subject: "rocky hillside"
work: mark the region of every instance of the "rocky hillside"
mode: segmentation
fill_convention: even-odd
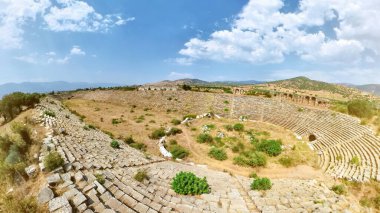
[[[252,85],[256,84],[263,83],[262,81],[251,80],[243,81],[207,81],[196,79],[180,79],[176,80],[172,80],[174,81],[167,80],[155,83],[149,84],[146,85],[165,86],[169,86],[184,85],[184,84],[188,85],[207,86],[225,86]]]
[[[320,91],[326,91],[332,93],[336,93],[344,96],[348,96],[354,93],[360,93],[358,90],[341,85],[323,82],[321,81],[312,80],[306,77],[300,76],[301,77],[297,77],[289,79],[282,80],[270,82],[268,83],[279,87],[291,89],[301,90]]]

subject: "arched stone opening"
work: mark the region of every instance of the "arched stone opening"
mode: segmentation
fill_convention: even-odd
[[[314,134],[310,134],[308,140],[309,138],[309,142],[315,141],[317,138]]]

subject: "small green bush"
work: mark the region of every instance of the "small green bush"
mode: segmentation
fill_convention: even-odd
[[[371,118],[375,113],[375,108],[373,103],[367,100],[361,99],[356,99],[358,100],[353,100],[349,102],[348,102],[347,106],[348,112],[349,114],[360,118]]]
[[[146,151],[147,146],[143,143],[133,143],[128,145],[131,147],[142,151]]]
[[[244,125],[240,123],[238,123],[234,125],[233,128],[234,130],[239,132],[244,131]]]
[[[55,152],[51,152],[46,156],[45,156],[44,160],[44,164],[45,168],[49,171],[52,171],[58,168],[59,167],[63,166],[64,162],[64,160],[59,153],[54,151]]]
[[[164,128],[160,128],[155,130],[151,133],[150,138],[153,139],[159,139],[165,136],[166,135],[165,130]]]
[[[120,149],[120,145],[118,141],[114,140],[112,140],[110,144],[112,148],[118,149],[119,147]]]
[[[105,182],[105,177],[101,174],[98,173],[94,175],[96,178],[97,182],[101,183],[99,184],[104,184]]]
[[[181,121],[177,119],[174,119],[170,122],[174,125],[178,125],[181,124]]]
[[[285,167],[289,168],[290,167],[294,165],[294,159],[292,157],[288,156],[284,156],[279,159],[279,163]]]
[[[234,129],[232,125],[225,125],[224,128],[228,131],[233,131],[233,129]]]
[[[148,179],[147,171],[145,170],[140,170],[135,174],[134,179],[137,181],[142,182],[146,179]]]
[[[47,116],[54,117],[56,117],[56,115],[53,111],[47,110],[45,112],[44,110],[44,114]]]
[[[233,163],[237,165],[244,166],[254,167],[265,166],[267,162],[266,156],[262,153],[260,152],[244,152],[237,156],[233,159]]]
[[[183,159],[187,157],[189,155],[189,151],[183,147],[177,144],[173,144],[171,145],[170,145],[168,149],[171,154],[172,154],[173,158],[179,159]]]
[[[201,194],[208,193],[210,192],[210,188],[205,177],[204,178],[200,178],[198,177],[194,174],[190,172],[186,172],[180,171],[182,172],[177,173],[172,182],[172,188],[176,193],[186,195],[197,195]]]
[[[18,145],[17,147],[14,143],[10,148],[7,156],[4,161],[6,164],[11,165],[13,165],[22,162],[22,156],[19,150]]]
[[[200,143],[211,143],[213,142],[213,138],[210,134],[204,133],[203,134],[199,134],[197,138],[197,142]]]
[[[173,128],[172,127],[166,135],[168,136],[172,135],[181,134],[182,132],[182,130],[178,128],[174,127]]]
[[[250,178],[254,178],[254,179],[258,178],[258,175],[254,172],[252,172],[249,176]]]
[[[358,156],[354,156],[350,161],[350,165],[351,164],[358,166],[360,165],[360,160]]]
[[[212,147],[208,154],[210,157],[220,161],[226,160],[228,158],[227,155],[226,151],[222,148],[220,148]]]
[[[251,187],[252,190],[267,190],[271,189],[272,185],[272,184],[269,178],[265,178],[266,177],[262,178],[258,178],[254,179],[250,187]]]
[[[341,195],[345,194],[346,193],[346,189],[344,185],[342,184],[338,185],[336,185],[332,186],[331,190],[335,192],[336,194]]]
[[[261,151],[266,153],[270,156],[277,156],[280,154],[282,150],[281,146],[282,144],[281,140],[262,140],[256,147],[258,151]]]

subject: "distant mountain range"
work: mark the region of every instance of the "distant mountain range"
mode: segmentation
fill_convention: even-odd
[[[167,80],[155,83],[145,84],[148,85],[163,85],[167,86],[174,85],[181,85],[185,84],[189,85],[210,86],[235,86],[252,85],[265,83],[276,84],[280,87],[298,89],[317,90],[324,90],[336,93],[345,94],[353,92],[350,88],[357,89],[380,96],[380,84],[355,85],[346,83],[336,84],[327,83],[325,82],[312,80],[301,76],[301,77],[269,82],[252,80],[242,81],[205,81],[197,79],[182,79],[171,81]],[[55,81],[57,82],[35,82],[13,83],[8,83],[0,85],[0,98],[5,95],[14,92],[20,92],[31,93],[36,92],[41,93],[45,93],[53,91],[67,91],[86,88],[109,87],[123,86],[119,84],[107,83],[96,83],[74,82]]]
[[[247,85],[251,85],[265,83],[264,81],[249,80],[245,81],[207,81],[196,79],[192,79],[186,78],[188,79],[180,79],[171,81],[169,80],[165,80],[160,82],[154,83],[150,83],[146,85],[157,85],[155,86],[163,85],[167,86],[182,85],[187,84],[185,85],[190,85],[209,86],[221,86],[225,85],[232,86]]]
[[[12,83],[8,83],[0,85],[0,98],[7,94],[14,92],[18,92],[31,93],[35,92],[40,93],[45,93],[53,91],[66,91],[87,88],[108,87],[121,86],[117,84],[107,83],[94,83],[76,82],[74,83],[61,81],[57,81],[55,82],[34,82]]]

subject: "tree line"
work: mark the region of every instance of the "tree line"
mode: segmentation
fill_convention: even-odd
[[[0,117],[3,117],[5,122],[8,122],[12,120],[18,115],[25,109],[28,108],[32,108],[41,101],[40,100],[40,99],[43,95],[36,93],[28,93],[17,92],[6,95],[0,101]]]

